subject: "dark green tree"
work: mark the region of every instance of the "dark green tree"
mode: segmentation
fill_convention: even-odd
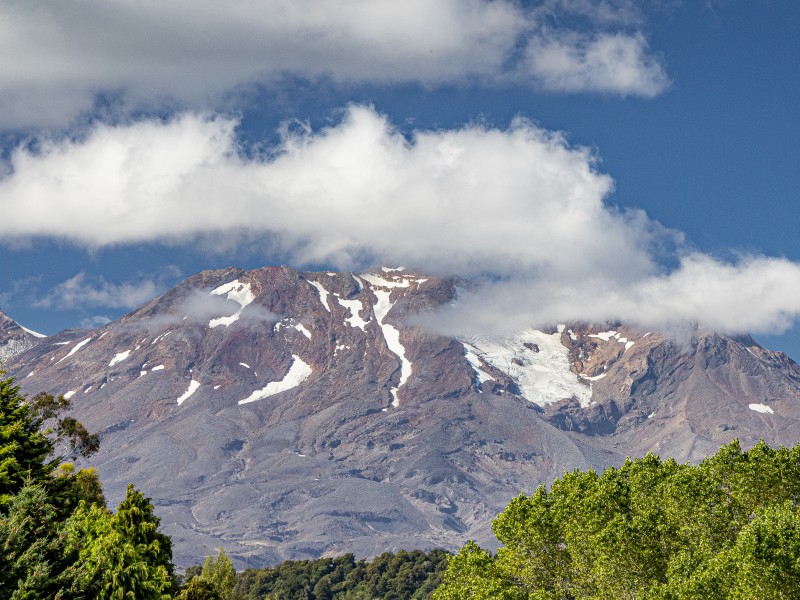
[[[33,411],[31,405],[25,403],[19,392],[19,387],[14,385],[12,379],[0,379],[0,512],[6,510],[14,495],[20,491],[26,482],[43,482],[49,478],[58,461],[48,459],[54,449],[54,442],[46,436],[43,419]],[[0,378],[5,374],[0,370]]]
[[[59,521],[57,511],[51,504],[44,486],[40,484],[31,484],[22,488],[19,493],[13,496],[8,506],[8,513],[0,518],[0,598],[48,599],[69,597],[66,591],[70,586],[69,571],[74,555],[68,552],[63,522]]]

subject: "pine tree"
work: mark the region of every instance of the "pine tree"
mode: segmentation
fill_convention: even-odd
[[[59,522],[57,512],[49,501],[45,488],[40,484],[26,485],[8,504],[8,514],[0,518],[0,598],[23,598],[30,599],[64,597],[64,590],[70,586],[67,570],[74,557],[67,550],[63,523]]]
[[[30,404],[24,403],[24,397],[20,395],[18,386],[13,385],[13,379],[1,379],[0,384],[0,512],[5,511],[10,503],[13,495],[20,491],[27,481],[34,482],[44,482],[55,468],[55,461],[47,460],[54,447],[54,442],[47,437],[42,429],[43,419],[32,412]],[[0,370],[0,378],[5,373]]]

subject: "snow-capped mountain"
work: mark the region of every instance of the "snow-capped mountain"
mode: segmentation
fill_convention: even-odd
[[[25,328],[14,321],[0,310],[0,367],[6,361],[16,355],[36,345],[39,340],[45,336]]]
[[[795,444],[800,438],[800,368],[784,355],[760,348],[751,338],[732,338],[700,331],[683,344],[629,325],[563,324],[546,331],[529,329],[506,337],[448,338],[416,325],[414,317],[456,299],[455,281],[388,268],[369,273],[308,273],[273,267],[250,271],[231,269],[199,273],[145,306],[99,329],[66,332],[32,341],[33,347],[6,360],[6,366],[28,392],[63,393],[72,399],[77,417],[101,436],[101,452],[93,459],[113,503],[131,480],[155,501],[165,531],[173,537],[177,564],[193,564],[220,545],[242,565],[260,566],[284,559],[350,552],[364,557],[402,548],[457,547],[470,538],[491,545],[490,519],[514,496],[575,468],[601,468],[650,451],[694,462],[737,436],[747,446],[762,437],[771,444]]]

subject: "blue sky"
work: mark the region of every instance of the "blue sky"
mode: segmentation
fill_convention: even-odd
[[[751,331],[766,345],[800,359],[800,229],[798,156],[800,71],[800,5],[787,1],[718,2],[545,0],[541,2],[469,1],[294,3],[277,0],[219,5],[205,0],[163,2],[99,1],[52,3],[0,1],[0,142],[0,205],[5,223],[0,248],[0,308],[26,326],[46,334],[114,319],[199,270],[233,265],[249,268],[278,263],[304,268],[359,269],[382,262],[494,280],[463,309],[474,327],[503,329],[568,319],[629,319],[668,329],[690,322],[733,333]]]

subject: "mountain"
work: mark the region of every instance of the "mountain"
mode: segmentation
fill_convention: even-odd
[[[24,328],[1,311],[0,312],[0,366],[9,359],[36,345],[39,340],[45,336]]]
[[[373,273],[304,273],[280,266],[248,271],[233,268],[197,274],[145,306],[99,329],[63,331],[8,359],[6,367],[28,393],[62,393],[72,399],[75,416],[101,435],[101,450],[93,460],[113,505],[131,480],[155,501],[164,531],[173,537],[176,563],[187,567],[222,545],[240,567],[270,565],[282,560],[352,552],[363,557],[389,550],[460,546],[469,538],[491,547],[490,520],[520,491],[528,492],[571,469],[602,468],[651,451],[683,461],[696,461],[737,436],[746,447],[763,437],[770,444],[794,445],[800,438],[800,368],[783,354],[763,349],[749,337],[734,338],[698,330],[683,343],[627,324],[564,324],[545,331],[529,329],[513,335],[459,339],[438,335],[416,324],[415,317],[457,300],[460,281],[385,268]]]

